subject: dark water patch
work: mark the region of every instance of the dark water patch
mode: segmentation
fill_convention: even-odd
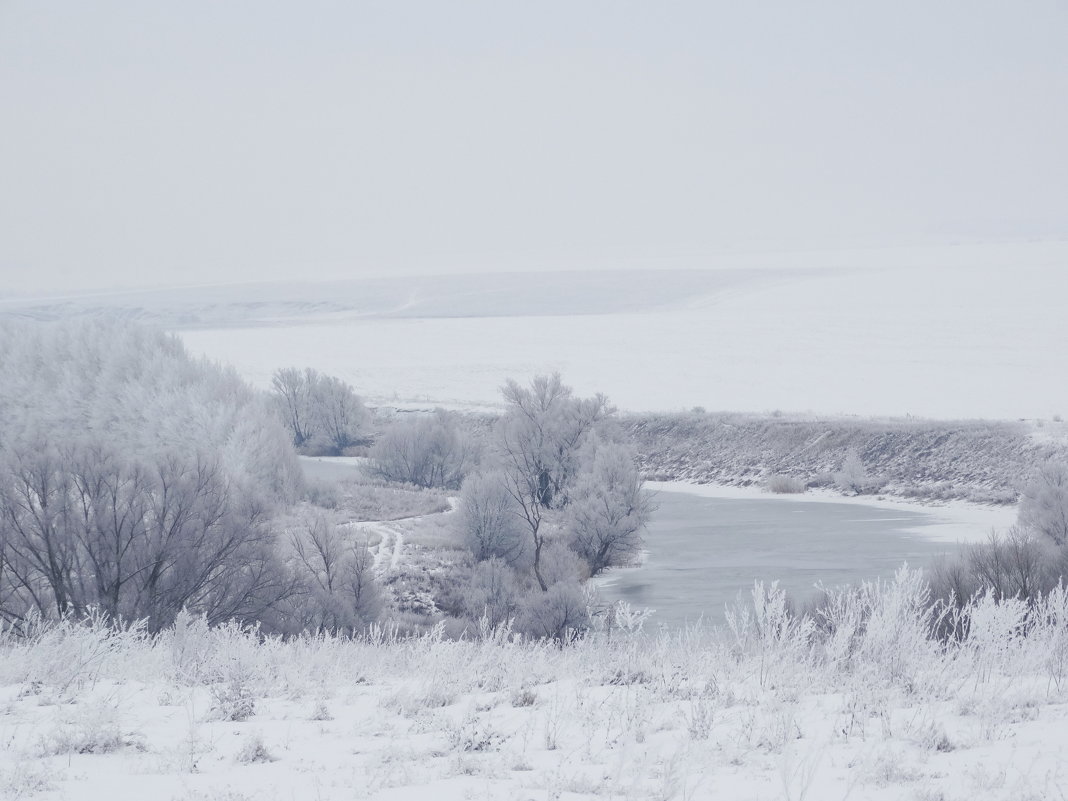
[[[748,602],[754,581],[777,581],[797,600],[811,596],[817,582],[832,586],[891,576],[906,560],[910,566],[928,566],[937,556],[953,551],[956,546],[927,539],[915,531],[934,522],[930,515],[851,504],[780,500],[708,498],[686,493],[662,492],[657,495],[658,508],[645,538],[647,554],[642,567],[613,574],[611,583],[602,589],[602,597],[656,610],[653,621],[675,626],[702,618],[714,624],[722,623],[724,607],[741,593]]]

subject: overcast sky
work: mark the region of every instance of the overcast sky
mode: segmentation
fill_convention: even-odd
[[[1068,237],[1068,7],[1064,0],[840,2],[406,2],[63,0],[0,0],[0,292],[104,286],[359,276],[382,272],[716,264],[730,251]]]

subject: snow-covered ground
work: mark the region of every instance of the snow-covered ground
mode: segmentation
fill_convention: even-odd
[[[823,637],[781,613],[781,598],[762,592],[762,622],[740,620],[733,634],[689,631],[638,637],[618,628],[564,648],[499,638],[450,642],[431,635],[407,641],[379,634],[357,642],[324,637],[275,643],[231,627],[210,631],[193,620],[153,638],[66,624],[28,640],[0,639],[0,797],[94,801],[263,801],[377,799],[396,801],[498,799],[510,801],[683,800],[791,801],[802,799],[869,801],[1057,801],[1068,793],[1068,672],[1067,597],[1059,594],[1024,627],[1025,604],[984,600],[969,611],[970,640],[944,648],[923,637],[930,622],[917,606],[915,574],[900,573],[894,582],[839,608],[836,636]],[[857,603],[866,604],[866,624],[856,629]]]
[[[296,324],[182,330],[181,336],[193,351],[232,364],[254,383],[264,387],[277,366],[308,365],[345,378],[376,404],[493,406],[504,379],[557,370],[581,393],[604,392],[621,408],[635,411],[684,409],[694,406],[742,411],[787,411],[946,418],[1045,418],[1068,414],[1068,319],[1062,304],[1068,293],[1068,246],[972,252],[972,260],[931,252],[928,262],[915,254],[901,255],[902,266],[880,260],[793,269],[759,268],[684,282],[673,272],[550,274],[543,279],[559,294],[523,304],[524,288],[543,280],[532,273],[482,278],[494,291],[450,299],[439,279],[426,286],[429,295],[402,315],[386,310],[338,319],[307,318]],[[680,291],[650,293],[650,280],[658,279]],[[595,302],[601,292],[616,299],[600,309]],[[619,298],[628,285],[634,293],[629,304]],[[464,317],[444,313],[455,301]],[[398,279],[398,286],[413,286],[413,279]]]

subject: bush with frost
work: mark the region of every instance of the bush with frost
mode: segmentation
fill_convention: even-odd
[[[518,577],[513,569],[503,560],[497,557],[492,557],[477,564],[474,568],[470,578],[462,592],[462,601],[464,613],[469,620],[478,621],[484,619],[489,627],[495,628],[514,620],[518,612],[523,591]]]
[[[768,477],[764,482],[763,487],[766,492],[777,494],[799,494],[806,492],[807,486],[805,482],[795,477],[782,474],[776,474]]]
[[[1019,504],[1019,524],[1028,530],[1045,537],[1058,546],[1068,545],[1068,465],[1058,461],[1050,461],[1041,467],[1025,488]]]
[[[465,478],[460,495],[456,525],[465,544],[478,561],[495,558],[500,559],[512,566],[518,566],[526,560],[529,551],[528,542],[519,516],[515,510],[513,499],[499,476],[494,473],[476,473]]]
[[[551,586],[545,591],[534,590],[526,598],[516,625],[517,629],[533,637],[566,641],[580,634],[588,628],[590,620],[586,597],[578,583],[562,581]]]
[[[432,414],[409,413],[395,419],[377,439],[371,451],[369,467],[372,474],[388,481],[404,483],[426,488],[435,487],[452,490],[459,489],[465,477],[477,465],[477,450],[471,438],[462,428],[457,415],[443,410],[438,410]]]
[[[881,483],[871,475],[857,451],[850,451],[846,456],[840,469],[833,474],[834,483],[839,490],[845,493],[857,495],[878,491]]]

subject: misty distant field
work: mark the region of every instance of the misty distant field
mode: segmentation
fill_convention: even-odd
[[[389,309],[341,319],[308,319],[294,324],[182,331],[191,350],[236,365],[243,375],[261,387],[279,365],[309,365],[343,377],[375,403],[492,406],[503,379],[558,369],[582,394],[602,390],[621,408],[638,411],[704,407],[758,412],[774,410],[871,415],[998,418],[1045,417],[1068,412],[1068,320],[1063,307],[1068,294],[1068,275],[1056,267],[916,269],[894,275],[881,270],[773,271],[726,275],[703,282],[674,273],[497,276],[483,292],[446,296],[447,281],[431,285],[442,294],[423,297],[404,317]],[[442,308],[463,309],[463,316],[443,315]]]
[[[257,386],[265,386],[278,366],[311,366],[349,381],[373,404],[493,407],[504,379],[557,370],[582,394],[602,391],[625,411],[715,409],[951,418],[1046,418],[1068,414],[1067,246],[964,249],[960,250],[837,254],[834,259],[748,264],[745,269],[606,272],[571,272],[387,278],[331,283],[237,285],[51,299],[13,299],[0,304],[0,312],[42,318],[116,313],[178,331],[192,351],[232,365]]]

